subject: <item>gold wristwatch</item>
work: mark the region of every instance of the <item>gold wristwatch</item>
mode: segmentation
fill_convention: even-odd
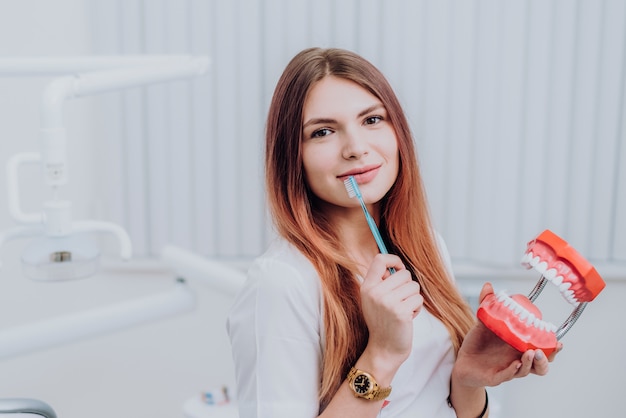
[[[377,401],[386,399],[391,392],[392,388],[390,387],[384,388],[380,388],[372,375],[366,372],[353,367],[352,367],[347,377],[348,382],[351,389],[356,397]]]

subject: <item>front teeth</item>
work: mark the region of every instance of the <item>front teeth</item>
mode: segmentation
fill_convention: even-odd
[[[546,331],[556,333],[557,327],[549,322],[539,319],[532,313],[528,311],[513,299],[507,295],[503,290],[497,293],[496,297],[498,301],[502,302],[503,306],[512,311],[521,321],[526,323],[528,326],[532,326],[542,331]]]
[[[576,306],[579,302],[576,298],[573,291],[569,289],[572,284],[565,282],[563,276],[558,274],[557,270],[553,268],[548,268],[547,262],[541,261],[539,256],[536,256],[530,251],[525,253],[521,261],[523,265],[528,265],[540,273],[544,277],[558,287],[563,297],[571,304]]]
[[[547,262],[541,261],[535,267],[536,270],[543,275],[546,271],[548,269],[548,265]]]

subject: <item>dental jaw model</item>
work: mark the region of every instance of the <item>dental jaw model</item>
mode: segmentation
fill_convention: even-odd
[[[521,264],[528,269],[534,269],[542,275],[535,287],[527,297],[520,294],[510,296],[503,292],[488,295],[481,303],[477,312],[478,319],[501,339],[521,352],[531,349],[540,349],[548,356],[556,350],[558,341],[566,334],[580,316],[588,303],[592,301],[605,288],[605,283],[593,266],[565,241],[549,230],[545,231],[528,243],[528,245]],[[542,319],[541,311],[533,304],[545,287],[548,281],[557,286],[561,294],[574,308],[569,317],[558,327]]]

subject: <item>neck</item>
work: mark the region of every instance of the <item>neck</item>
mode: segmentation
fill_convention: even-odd
[[[379,252],[378,247],[362,211],[360,207],[342,211],[332,218],[335,229],[342,245],[346,250],[348,257],[355,261],[362,272],[366,272],[373,259]],[[374,219],[378,219],[377,215]]]

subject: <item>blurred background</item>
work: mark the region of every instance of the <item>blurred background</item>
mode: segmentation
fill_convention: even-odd
[[[17,240],[0,247],[0,326],[5,327],[143,295],[168,287],[172,276],[156,260],[163,246],[172,244],[241,270],[263,250],[273,233],[265,211],[262,161],[264,120],[275,83],[289,59],[303,48],[314,46],[347,48],[362,54],[386,74],[404,105],[414,133],[436,227],[447,242],[459,283],[471,301],[486,279],[498,289],[528,293],[539,277],[518,265],[529,240],[548,227],[595,264],[608,286],[564,339],[565,348],[546,377],[517,380],[494,390],[495,415],[506,418],[620,416],[625,372],[626,327],[620,322],[626,315],[626,107],[626,1],[622,0],[238,0],[54,0],[0,0],[0,58],[154,54],[205,55],[212,63],[206,76],[68,101],[63,110],[68,136],[70,180],[61,193],[73,202],[75,217],[108,220],[124,227],[132,239],[134,255],[130,263],[111,263],[92,279],[60,283],[36,283],[23,276],[19,259],[25,242]],[[182,403],[201,391],[226,385],[236,391],[224,323],[231,299],[197,285],[197,307],[192,313],[105,336],[0,361],[0,397],[37,397],[52,404],[61,418],[128,416],[164,418],[182,417]],[[40,95],[53,76],[0,76],[0,163],[18,152],[39,150]],[[47,193],[36,170],[24,172],[21,195],[26,209],[38,209]],[[562,323],[564,300],[556,297],[542,307],[546,320]],[[0,205],[0,230],[16,224],[5,205]],[[115,252],[115,242],[100,238],[110,254]],[[4,197],[6,174],[0,170],[0,192]]]

